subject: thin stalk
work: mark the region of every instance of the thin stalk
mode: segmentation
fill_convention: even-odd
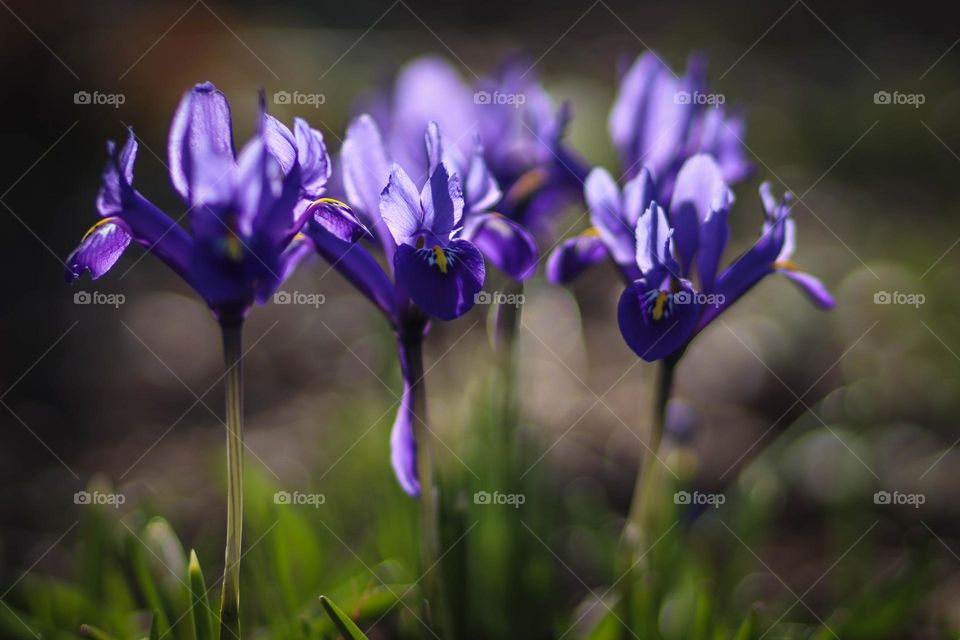
[[[416,444],[416,458],[418,478],[420,483],[420,524],[421,560],[424,588],[427,604],[425,620],[435,628],[443,621],[443,608],[442,573],[439,565],[440,548],[438,498],[435,483],[432,454],[432,434],[427,425],[427,409],[422,350],[422,335],[412,338],[401,339],[401,353],[405,372],[411,386],[414,437]]]
[[[633,629],[642,629],[643,615],[637,613],[644,607],[635,600],[635,589],[643,569],[651,564],[648,557],[654,508],[656,502],[660,473],[660,446],[666,421],[667,405],[673,385],[674,373],[679,355],[661,360],[657,372],[657,378],[653,404],[653,419],[650,425],[650,437],[645,446],[629,512],[621,541],[621,572],[624,576],[621,586],[621,600],[622,616]],[[644,591],[648,586],[641,587],[640,598]]]
[[[221,620],[220,633],[221,640],[239,640],[241,636],[240,621],[240,560],[242,540],[243,498],[242,476],[243,472],[243,391],[242,358],[242,322],[221,322],[226,373],[227,473],[227,527],[225,549],[225,560],[220,613]]]

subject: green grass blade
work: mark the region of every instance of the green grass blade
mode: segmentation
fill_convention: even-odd
[[[755,637],[755,633],[757,618],[757,612],[756,608],[752,608],[742,623],[734,636],[734,640],[751,640]]]
[[[159,619],[159,612],[155,611],[152,619],[149,637],[149,640],[160,640]]]
[[[325,610],[332,620],[340,633],[351,640],[368,640],[367,638],[355,623],[329,599],[324,596],[320,596],[320,600]]]
[[[99,629],[91,625],[83,624],[80,628],[81,635],[92,638],[95,640],[114,640],[116,639],[100,629]]]
[[[207,591],[204,577],[195,551],[191,549],[188,568],[188,581],[191,593],[190,604],[190,609],[196,640],[214,640],[213,625],[211,618],[211,610],[207,596]]]

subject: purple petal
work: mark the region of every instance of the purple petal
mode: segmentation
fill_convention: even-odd
[[[399,341],[398,345],[402,376],[404,385],[399,409],[392,428],[390,440],[391,462],[398,481],[405,492],[414,497],[418,497],[420,493],[420,486],[416,459],[417,445],[414,435],[414,421],[418,419],[414,413],[415,407],[414,390],[417,380],[413,380],[413,375],[409,360],[408,348]]]
[[[363,214],[367,223],[373,226],[390,259],[393,249],[390,233],[380,215],[380,195],[387,184],[391,171],[391,164],[377,125],[369,115],[361,115],[350,123],[341,150],[341,159],[344,190],[349,203]]]
[[[609,255],[603,242],[596,230],[565,240],[552,251],[546,266],[546,276],[549,281],[558,284],[565,284],[572,281],[589,267],[600,262]]]
[[[277,161],[285,174],[289,173],[297,159],[297,141],[290,129],[276,118],[266,113],[261,113],[261,128],[260,135],[269,152]]]
[[[313,202],[310,206],[314,221],[340,240],[347,242],[355,242],[366,236],[372,237],[369,231],[353,213],[349,206],[342,202],[331,198],[322,198]]]
[[[642,214],[656,198],[655,186],[650,173],[645,166],[638,174],[624,185],[623,192],[623,204],[622,215],[626,224],[632,232]]]
[[[303,259],[315,251],[315,246],[311,239],[304,234],[297,234],[280,254],[275,271],[276,277],[266,278],[258,283],[257,296],[257,301],[262,304],[268,301],[277,290],[292,274]]]
[[[479,212],[484,211],[495,205],[500,199],[502,194],[496,179],[490,171],[483,157],[483,148],[478,139],[475,144],[474,152],[471,158],[464,187],[465,208],[471,212]]]
[[[322,133],[310,127],[306,121],[300,118],[295,118],[295,133],[297,148],[297,157],[301,172],[301,186],[304,196],[309,199],[315,199],[321,196],[331,174],[331,164]]]
[[[499,269],[517,280],[525,280],[535,273],[538,260],[538,250],[535,239],[525,228],[501,215],[492,213],[472,216],[464,229],[462,237],[471,242]]]
[[[447,237],[453,229],[461,221],[464,205],[464,201],[460,179],[454,166],[449,161],[441,161],[433,171],[420,193],[420,200],[423,213],[423,227],[439,237]]]
[[[650,363],[668,356],[684,346],[694,333],[700,313],[700,307],[691,283],[681,279],[679,290],[668,292],[643,280],[638,280],[628,286],[621,296],[618,308],[618,322],[625,341],[638,356]]]
[[[670,227],[665,212],[656,202],[652,202],[638,222],[636,230],[636,263],[643,274],[658,272],[665,269],[673,275],[678,276],[678,266],[673,258],[671,248],[673,231]]]
[[[472,243],[458,238],[445,246],[428,246],[418,249],[406,244],[400,245],[395,256],[395,268],[398,284],[407,291],[412,301],[428,315],[444,320],[453,320],[470,310],[475,303],[475,296],[482,288],[485,276],[484,258]]]
[[[66,260],[67,267],[66,276],[68,282],[72,282],[85,271],[89,272],[92,279],[96,280],[109,270],[118,260],[130,243],[131,237],[123,222],[113,216],[101,220],[88,230],[82,239],[80,244]]]
[[[318,252],[331,266],[343,276],[363,295],[376,305],[386,316],[391,323],[396,322],[396,292],[394,286],[380,265],[368,251],[358,243],[346,242],[337,238],[315,221],[311,221],[307,230]]]
[[[234,149],[230,108],[225,96],[210,81],[196,85],[184,95],[175,114],[168,139],[168,153],[170,176],[175,189],[188,202],[192,202],[188,187],[192,181],[190,177],[195,167],[194,155],[201,149],[233,159]]]
[[[790,268],[778,267],[777,271],[784,274],[804,292],[811,300],[815,305],[822,309],[832,309],[836,304],[835,299],[824,284],[817,278],[809,274]]]
[[[412,243],[418,234],[425,230],[425,224],[424,213],[421,207],[420,197],[414,184],[408,175],[400,166],[395,164],[390,172],[389,179],[380,197],[379,206],[380,216],[397,244]]]
[[[729,230],[727,222],[728,207],[724,206],[711,212],[701,227],[699,247],[697,255],[697,268],[701,289],[705,292],[712,292],[715,283],[716,275],[723,252],[726,246]]]
[[[595,168],[588,176],[584,186],[584,196],[590,211],[591,222],[605,242],[614,260],[619,264],[629,264],[635,260],[634,227],[628,226],[624,218],[620,191],[611,175],[604,168]]]
[[[700,154],[692,157],[685,162],[678,173],[670,205],[670,219],[675,232],[675,241],[684,273],[688,273],[700,243],[701,227],[712,211],[728,207],[732,199],[729,188],[724,181],[720,168],[710,156]]]

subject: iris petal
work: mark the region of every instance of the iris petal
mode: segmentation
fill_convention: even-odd
[[[66,274],[67,281],[71,282],[81,275],[84,271],[88,271],[92,279],[96,280],[109,270],[117,261],[129,245],[132,239],[124,224],[117,217],[103,218],[85,234],[80,244],[66,260],[67,267]]]
[[[677,291],[661,291],[659,287],[641,279],[628,286],[621,296],[618,307],[618,321],[621,332],[626,342],[639,357],[649,362],[665,358],[684,346],[693,334],[700,314],[700,304],[690,282],[681,279]]]
[[[525,280],[535,273],[538,260],[538,250],[535,239],[524,227],[500,215],[491,213],[475,215],[471,217],[464,229],[462,237],[474,243],[485,256],[499,269],[517,280]]]
[[[485,268],[482,255],[473,244],[465,240],[457,239],[442,247],[426,247],[418,249],[406,244],[399,246],[395,258],[395,268],[398,284],[407,291],[412,301],[428,315],[444,320],[453,320],[470,310],[475,303],[475,296],[482,288],[485,276]],[[443,257],[437,254],[438,249]]]
[[[195,154],[200,150],[206,150],[233,159],[234,149],[230,108],[225,96],[210,81],[196,85],[184,95],[175,114],[168,140],[168,153],[170,177],[175,189],[188,202],[192,202],[190,194],[191,175],[196,165]]]
[[[565,284],[571,282],[588,268],[600,262],[609,255],[605,245],[597,232],[593,231],[565,240],[552,251],[546,266],[546,276],[549,281],[558,284]]]

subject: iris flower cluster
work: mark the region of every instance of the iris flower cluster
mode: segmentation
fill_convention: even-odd
[[[584,234],[561,241],[550,254],[545,273],[551,282],[568,283],[592,265],[610,258],[625,283],[616,314],[625,343],[643,360],[674,364],[695,336],[768,274],[783,273],[824,309],[835,303],[823,284],[793,263],[795,229],[789,192],[777,200],[768,182],[761,185],[762,225],[759,241],[721,268],[728,237],[728,217],[735,201],[731,186],[753,172],[740,144],[745,122],[708,92],[702,58],[692,57],[684,76],[676,76],[652,51],[641,55],[623,74],[607,127],[624,169],[620,181],[599,166],[590,171],[563,138],[572,112],[568,104],[557,106],[518,57],[506,61],[490,76],[470,86],[446,61],[427,57],[406,64],[390,85],[366,97],[347,128],[335,171],[321,133],[299,118],[291,129],[267,113],[262,92],[254,137],[235,152],[229,103],[210,82],[187,91],[174,115],[168,142],[169,179],[187,208],[180,218],[167,215],[132,186],[138,143],[132,129],[121,147],[111,141],[96,204],[100,217],[67,260],[68,281],[88,272],[95,280],[111,269],[134,241],[162,260],[198,293],[222,325],[228,377],[228,531],[221,625],[238,636],[240,535],[242,531],[242,381],[240,377],[240,327],[254,302],[265,303],[305,256],[316,251],[382,313],[395,333],[404,387],[391,438],[391,461],[401,488],[424,503],[423,537],[433,535],[424,562],[437,561],[423,378],[422,343],[432,319],[451,321],[471,311],[485,283],[487,261],[518,283],[535,275],[539,261],[538,239],[550,241],[551,219],[581,198],[589,207],[591,226]],[[670,383],[658,408],[660,423]]]

